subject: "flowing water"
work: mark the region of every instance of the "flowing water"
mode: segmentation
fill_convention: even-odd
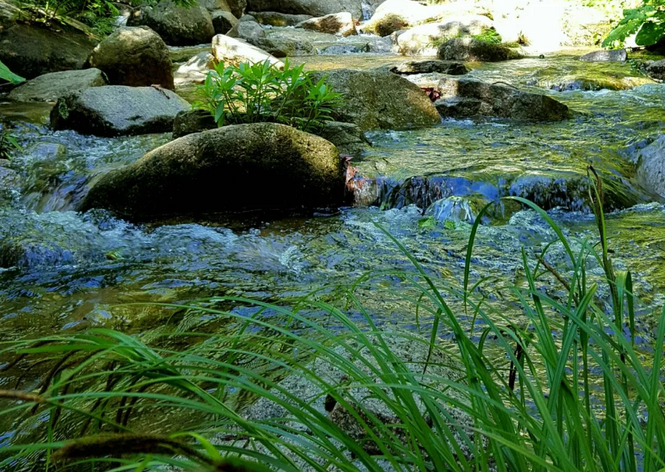
[[[110,138],[85,137],[69,131],[52,132],[45,126],[48,109],[40,105],[29,108],[0,104],[0,113],[18,122],[16,132],[25,148],[7,165],[21,175],[22,187],[0,194],[0,336],[2,340],[74,331],[98,325],[136,333],[183,324],[168,308],[127,305],[134,302],[185,302],[215,295],[243,295],[268,300],[301,295],[322,289],[332,297],[335,286],[350,284],[370,270],[409,269],[411,264],[373,223],[379,223],[408,247],[440,280],[461,280],[471,221],[482,203],[506,195],[528,196],[549,210],[568,235],[595,239],[595,225],[585,203],[587,189],[586,170],[590,163],[603,175],[608,189],[609,232],[616,267],[634,270],[638,296],[653,307],[659,303],[665,286],[665,208],[634,181],[634,155],[665,129],[665,85],[650,83],[628,90],[575,90],[595,87],[568,81],[567,91],[547,90],[578,113],[570,120],[552,125],[489,120],[483,122],[447,121],[432,129],[370,133],[373,146],[356,165],[363,176],[377,179],[369,207],[345,208],[336,213],[263,221],[257,217],[243,221],[171,222],[161,225],[135,226],[98,209],[81,215],[73,210],[98,176],[129,163],[170,139],[169,135]],[[472,278],[493,277],[497,280],[520,281],[520,247],[539,251],[554,234],[534,213],[506,204],[494,211],[479,233]],[[616,76],[644,78],[629,65],[589,65],[567,56],[482,65],[471,75],[532,90],[541,78],[578,76],[593,69],[596,77]],[[402,286],[398,277],[376,277],[362,289],[369,310],[379,323],[414,324],[414,313],[399,300]],[[392,56],[346,55],[308,58],[310,68],[376,67],[398,60]],[[652,338],[653,312],[645,308],[638,314],[642,342]],[[554,249],[549,262],[565,272],[567,266],[562,252]],[[418,224],[429,214],[439,221],[433,225]]]

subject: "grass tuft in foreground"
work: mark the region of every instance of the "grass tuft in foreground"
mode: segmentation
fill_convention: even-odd
[[[1,356],[13,359],[3,367],[5,376],[18,372],[29,378],[28,366],[41,366],[46,375],[17,382],[38,386],[32,391],[2,390],[0,421],[13,424],[12,442],[1,449],[0,470],[20,470],[36,463],[35,470],[164,470],[167,465],[189,471],[339,470],[346,471],[659,471],[665,468],[665,418],[663,412],[663,342],[665,338],[665,313],[659,317],[652,358],[647,362],[635,346],[635,304],[630,273],[614,271],[609,259],[601,201],[602,189],[598,186],[591,195],[598,217],[600,241],[569,241],[546,213],[525,199],[513,198],[542,215],[559,238],[532,261],[523,250],[524,284],[510,287],[513,298],[503,309],[487,302],[492,289],[484,280],[472,281],[471,262],[478,223],[471,228],[463,283],[444,284],[387,232],[386,236],[413,262],[414,272],[397,274],[412,290],[403,291],[420,323],[428,320],[428,332],[391,331],[376,325],[357,294],[364,281],[344,289],[335,304],[321,301],[314,296],[278,304],[225,296],[187,307],[190,312],[227,319],[237,327],[232,333],[178,332],[148,343],[116,331],[96,329],[82,334],[54,336],[5,344]],[[586,266],[591,259],[603,268],[611,300],[601,300]],[[562,274],[546,263],[545,253],[558,244],[568,254],[568,270]],[[262,417],[250,414],[255,398],[280,414]],[[555,298],[540,289],[542,276],[562,287]],[[508,316],[516,301],[527,322],[521,324]],[[249,306],[258,308],[251,318],[232,308]],[[309,387],[308,394],[288,388],[294,380]],[[452,334],[452,341],[441,341],[441,333]],[[404,348],[422,356],[404,356]]]

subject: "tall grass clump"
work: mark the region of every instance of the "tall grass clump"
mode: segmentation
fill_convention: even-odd
[[[487,302],[496,288],[484,279],[472,280],[471,264],[479,223],[471,227],[463,281],[444,283],[386,231],[385,235],[413,263],[414,271],[370,274],[349,287],[338,289],[338,299],[328,303],[315,296],[272,303],[236,297],[221,297],[186,306],[164,306],[226,320],[236,328],[225,334],[183,329],[150,341],[102,328],[83,333],[6,343],[2,352],[4,376],[20,377],[12,388],[0,391],[5,404],[0,421],[12,421],[12,438],[0,451],[0,471],[37,464],[36,470],[114,470],[261,471],[265,470],[362,471],[659,471],[665,468],[665,418],[663,412],[663,341],[665,337],[665,314],[659,315],[652,356],[648,362],[636,348],[635,307],[631,275],[612,268],[601,204],[602,188],[597,186],[590,197],[597,214],[599,241],[569,240],[544,210],[521,198],[512,198],[541,215],[558,237],[533,259],[522,250],[524,283],[508,285],[512,298],[504,305]],[[422,328],[410,332],[377,326],[358,294],[366,280],[384,275],[397,276],[410,288],[403,292]],[[568,257],[565,273],[547,263],[546,254],[558,246]],[[602,281],[588,272],[587,262],[593,260],[604,270]],[[541,288],[543,278],[561,286],[552,296]],[[252,414],[257,398],[271,414]],[[517,323],[513,315],[515,302],[526,321]],[[600,282],[610,296],[599,297]],[[250,317],[239,307],[255,307]],[[47,373],[33,377],[29,367]]]

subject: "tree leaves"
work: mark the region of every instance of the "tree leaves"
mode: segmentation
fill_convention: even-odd
[[[0,79],[7,81],[13,84],[18,84],[24,82],[25,80],[24,78],[10,71],[8,67],[0,61]]]

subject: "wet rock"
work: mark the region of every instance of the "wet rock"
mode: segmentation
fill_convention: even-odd
[[[144,25],[149,27],[162,37],[166,44],[176,46],[196,45],[209,42],[215,34],[211,16],[207,9],[199,5],[195,5],[188,8],[175,5],[171,0],[165,0],[153,5],[143,5],[139,11],[128,19],[128,26],[137,26]]]
[[[51,112],[51,124],[55,130],[71,129],[83,134],[106,136],[131,135],[172,131],[175,116],[181,111],[190,109],[190,105],[172,91],[150,87],[105,86],[86,89],[59,99]]]
[[[219,10],[221,11],[216,11],[211,14],[215,34],[226,34],[238,23],[238,19],[230,12],[223,11]]]
[[[387,0],[378,7],[372,18],[363,25],[363,32],[372,33],[382,36],[388,36],[397,31],[406,29],[410,26],[416,23],[434,15],[428,15],[429,9],[420,3],[412,0]]]
[[[665,199],[665,135],[661,135],[655,141],[645,148],[640,151],[637,158],[637,172],[636,176],[638,181],[646,190]]]
[[[298,15],[269,11],[263,12],[250,12],[251,15],[255,17],[260,24],[282,27],[289,26],[294,26],[302,22],[314,18],[310,15]]]
[[[468,38],[455,38],[448,41],[441,45],[437,54],[440,59],[447,60],[481,62],[495,62],[521,58],[521,56],[518,52],[504,45],[498,44],[493,44],[467,37]]]
[[[174,84],[172,65],[168,48],[162,38],[148,27],[125,27],[117,30],[96,46],[88,60],[88,65],[102,70],[107,76],[111,85],[146,86],[156,85],[173,90]]]
[[[264,50],[271,55],[278,58],[309,55],[316,54],[316,50],[312,44],[301,39],[299,40],[294,40],[286,38],[268,37],[252,41],[252,43],[259,48]]]
[[[184,64],[179,67],[174,74],[176,84],[180,85],[190,83],[196,83],[200,84],[204,82],[209,72],[213,69],[215,62],[214,56],[208,52],[203,52],[194,56]]]
[[[108,209],[130,219],[140,219],[170,215],[253,210],[276,210],[311,209],[341,205],[344,197],[344,174],[343,163],[335,146],[324,139],[281,124],[259,123],[228,126],[183,137],[158,148],[131,165],[105,175],[92,188],[82,203],[81,210],[99,207]]]
[[[372,70],[366,71],[347,69],[315,73],[314,78],[327,77],[326,81],[333,89],[341,94],[345,102],[343,107],[335,112],[336,121],[356,123],[363,131],[377,129],[392,129],[396,130],[430,126],[440,123],[440,118],[432,102],[422,90],[407,80],[386,70]]]
[[[321,127],[313,132],[315,134],[329,141],[334,144],[342,155],[348,155],[356,158],[361,156],[370,144],[365,135],[358,126],[352,123],[347,123],[332,121],[326,121]]]
[[[20,102],[55,102],[61,97],[75,91],[83,90],[87,88],[102,86],[107,84],[104,74],[97,68],[83,70],[55,72],[42,75],[14,89],[8,95],[8,99]]]
[[[442,23],[430,23],[417,26],[406,31],[397,37],[397,43],[400,53],[406,55],[413,55],[433,56],[437,55],[438,47],[442,41],[460,36],[473,36],[482,34],[492,27],[492,21],[485,16],[472,16]]]
[[[339,35],[344,37],[357,34],[354,20],[351,14],[347,12],[341,12],[343,13],[332,14],[321,17],[309,19],[300,23],[295,27],[331,34]]]
[[[393,73],[404,75],[421,74],[436,73],[452,75],[463,75],[468,73],[469,69],[461,62],[436,60],[425,60],[423,61],[410,61],[394,66],[390,66],[389,70]]]
[[[647,67],[647,73],[653,78],[657,80],[665,80],[665,60],[662,60],[650,63]]]
[[[609,73],[601,77],[590,75],[589,77],[579,76],[567,76],[550,79],[543,79],[530,81],[526,85],[534,85],[551,90],[560,91],[582,90],[587,91],[610,90],[627,90],[639,86],[654,83],[652,80],[646,77],[635,77],[626,75],[614,74]]]
[[[53,160],[60,159],[66,154],[67,150],[65,146],[59,143],[47,142],[43,142],[41,143],[37,143],[29,147],[26,151],[26,155],[29,155],[33,159],[40,161]]]
[[[211,113],[206,110],[200,109],[193,109],[195,110],[183,111],[178,113],[175,118],[173,126],[173,138],[176,139],[191,134],[214,129],[218,127]]]
[[[229,37],[242,39],[251,43],[254,43],[254,41],[266,37],[266,34],[264,30],[252,15],[243,15],[232,29],[227,34]]]
[[[443,117],[464,118],[493,117],[541,121],[559,121],[569,118],[571,114],[567,106],[547,96],[528,92],[524,92],[507,85],[499,84],[492,84],[469,78],[443,78],[436,89],[441,93],[441,97],[436,103],[436,107]]]
[[[592,52],[584,55],[580,57],[580,61],[591,62],[625,62],[627,59],[627,53],[625,49],[617,49],[615,50],[601,50]]]
[[[266,11],[293,14],[301,14],[310,15],[314,17],[321,17],[330,14],[335,14],[341,12],[350,12],[354,18],[359,19],[363,18],[362,0],[248,0],[248,10],[258,12],[262,12]],[[375,2],[366,2],[370,4]]]
[[[95,44],[85,34],[75,31],[56,31],[52,29],[22,24],[17,24],[6,29],[0,29],[0,60],[15,73],[27,79],[31,79],[47,73],[60,71],[82,69]]]
[[[19,173],[12,169],[2,166],[3,160],[0,160],[0,202],[13,200],[16,196],[20,195],[20,191],[22,187],[22,181]],[[0,267],[8,267],[4,266],[0,263]]]
[[[242,17],[247,7],[247,0],[226,0],[228,6],[230,10],[234,17],[238,18]]]
[[[268,60],[273,65],[281,68],[285,65],[281,61],[264,50],[257,47],[242,40],[229,37],[225,35],[217,35],[213,38],[212,45],[213,54],[216,60],[223,63],[237,65],[244,62],[256,63],[260,63]]]

